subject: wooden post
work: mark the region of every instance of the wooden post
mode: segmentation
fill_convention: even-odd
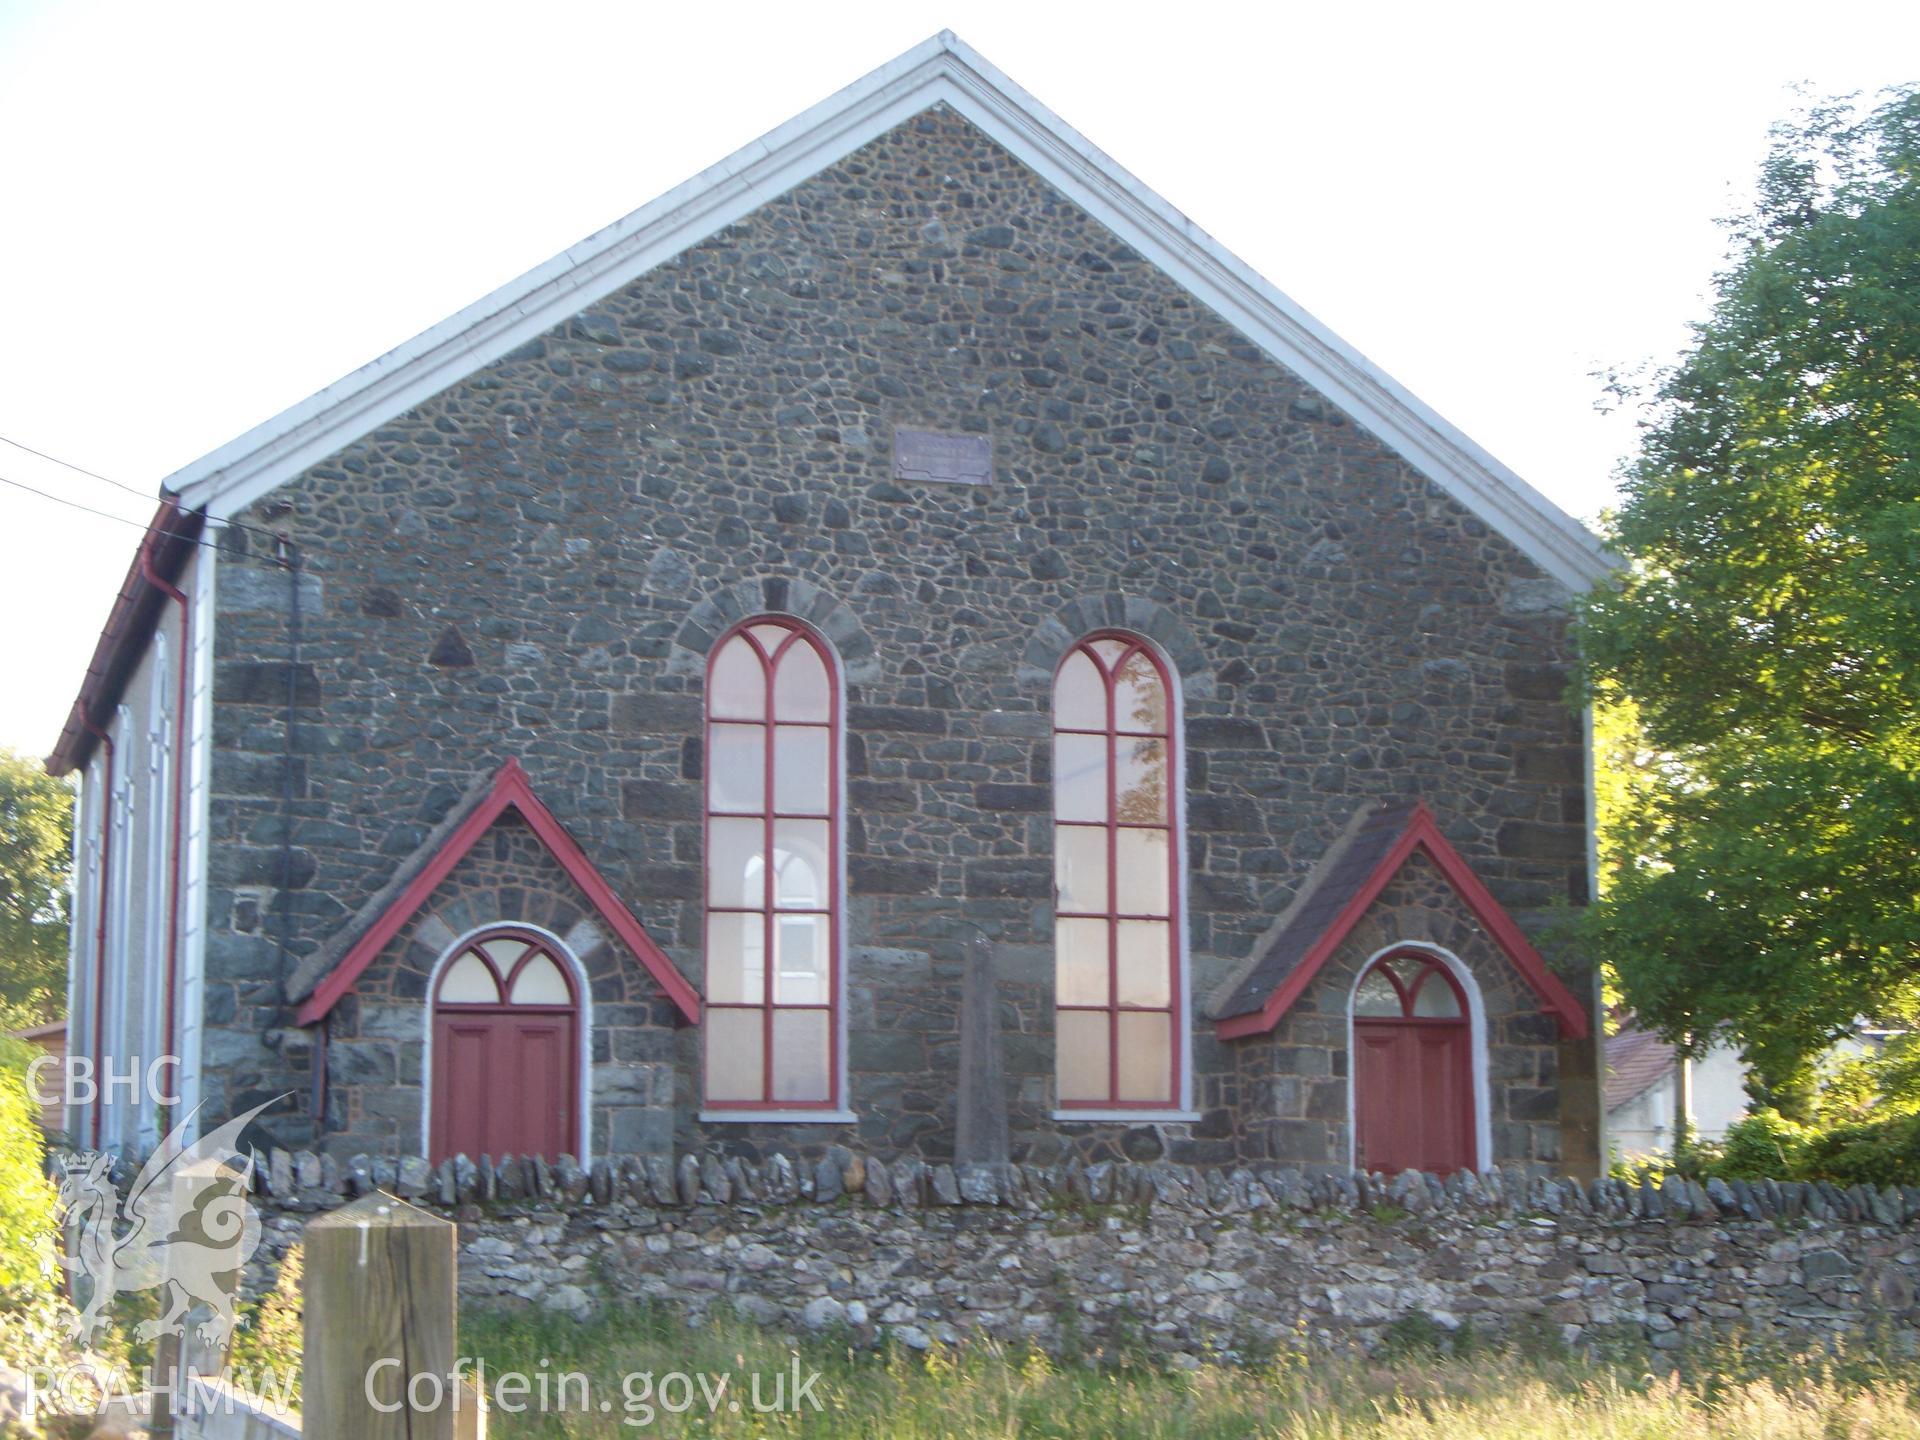
[[[456,1412],[456,1226],[384,1193],[374,1192],[305,1226],[303,1428],[306,1440],[452,1440],[471,1429],[464,1396]]]

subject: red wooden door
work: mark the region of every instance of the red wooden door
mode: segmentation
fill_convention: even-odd
[[[1357,993],[1356,1006],[1376,1013],[1356,1013],[1353,1024],[1355,1107],[1355,1157],[1358,1168],[1392,1174],[1411,1168],[1442,1175],[1477,1166],[1470,1030],[1462,995],[1444,968],[1418,957],[1398,957],[1397,968],[1383,960]]]
[[[579,1065],[577,1016],[570,977],[541,947],[517,936],[493,936],[481,942],[447,969],[437,990],[433,1040],[429,1158],[434,1163],[459,1153],[474,1157],[539,1156],[551,1160],[563,1153],[580,1155],[576,1094]],[[538,996],[534,1003],[512,1003],[515,997]]]
[[[436,1018],[432,1163],[459,1153],[474,1157],[539,1156],[551,1160],[563,1152],[578,1154],[574,1116],[571,1018],[554,1016],[444,1012]]]

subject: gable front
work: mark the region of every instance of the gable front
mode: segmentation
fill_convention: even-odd
[[[1415,470],[1471,509],[1559,584],[1578,591],[1607,574],[1612,561],[1588,532],[1317,322],[951,34],[943,32],[675,190],[178,473],[166,483],[188,506],[225,519],[353,441],[705,241],[890,132],[935,112],[955,113],[1109,234],[1226,322],[1243,340],[1363,425]]]
[[[499,828],[510,816],[524,832],[526,845],[537,846],[545,855],[537,870],[564,878],[611,935],[625,944],[684,1022],[698,1023],[700,999],[552,812],[536,797],[518,760],[509,759],[486,783],[476,785],[392,874],[387,884],[367,898],[358,915],[339,928],[306,957],[288,980],[288,999],[302,1002],[295,1018],[308,1026],[325,1019],[399,934],[416,924],[423,907],[457,874],[471,865],[480,846],[500,847],[510,833]],[[517,920],[524,893],[511,878],[511,867],[487,893],[504,897],[489,924]],[[539,883],[529,860],[527,884]]]

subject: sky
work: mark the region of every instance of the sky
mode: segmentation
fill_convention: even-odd
[[[1590,520],[1610,502],[1616,468],[1635,443],[1633,411],[1601,412],[1601,370],[1659,367],[1680,352],[1725,252],[1719,219],[1744,203],[1773,124],[1813,97],[1920,80],[1920,4],[1258,5],[838,4],[446,3],[0,3],[0,435],[112,478],[133,494],[0,443],[0,476],[121,517],[109,520],[0,484],[0,744],[39,756],[51,748],[133,550],[162,478],[659,194],[933,33],[948,27],[1343,338],[1571,513]]]

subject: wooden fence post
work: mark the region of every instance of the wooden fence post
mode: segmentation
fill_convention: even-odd
[[[303,1428],[305,1440],[452,1440],[472,1432],[471,1397],[462,1394],[456,1411],[456,1226],[384,1193],[374,1192],[305,1226]]]

